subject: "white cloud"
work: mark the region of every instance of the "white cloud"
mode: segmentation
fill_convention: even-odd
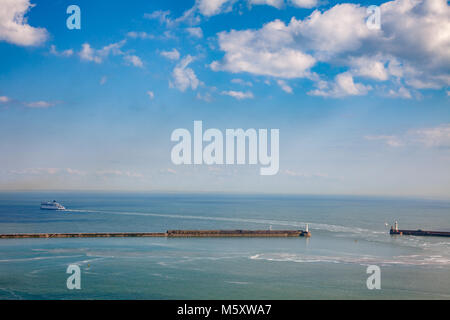
[[[26,169],[14,170],[10,170],[9,172],[10,174],[25,175],[41,175],[45,174],[49,175],[53,175],[57,174],[61,172],[61,168],[24,168]]]
[[[392,135],[380,135],[376,136],[366,136],[364,137],[365,139],[373,141],[380,140],[384,142],[388,145],[392,147],[399,147],[404,145],[400,138],[397,137]]]
[[[61,169],[63,168],[26,168],[24,169],[14,170],[10,170],[9,172],[10,174],[23,175],[56,175],[65,174],[83,176],[87,174],[86,172],[80,170],[69,168]]]
[[[177,174],[177,171],[173,169],[169,168],[167,168],[167,172],[174,174]]]
[[[293,93],[293,89],[285,82],[287,81],[281,80],[277,80],[277,84],[281,87],[281,89],[287,93]]]
[[[85,43],[83,44],[82,45],[82,49],[79,53],[80,58],[83,60],[89,61],[93,61],[97,63],[101,63],[103,59],[102,57],[96,55],[95,50],[91,48],[91,47],[89,43]]]
[[[318,0],[288,0],[288,3],[296,7],[303,8],[310,8],[318,6],[319,2]]]
[[[205,16],[211,16],[231,10],[232,6],[235,1],[233,0],[196,0],[196,6],[201,14]]]
[[[10,43],[22,46],[33,46],[38,45],[46,41],[48,37],[48,32],[43,28],[38,28],[30,26],[27,22],[27,18],[25,16],[34,5],[30,4],[29,0],[2,0],[0,7],[0,39]]]
[[[131,178],[143,178],[143,174],[131,171],[113,170],[100,170],[93,172],[88,172],[76,169],[70,168],[24,168],[26,169],[13,170],[9,170],[9,174],[24,175],[69,175],[82,176],[91,175],[107,177],[110,176],[126,177]]]
[[[410,131],[409,134],[412,138],[414,140],[428,147],[450,147],[450,124],[444,124],[437,127],[426,128]]]
[[[86,43],[82,44],[82,48],[78,54],[82,60],[93,62],[100,64],[110,55],[117,56],[122,56],[127,65],[132,65],[136,67],[143,67],[143,63],[139,56],[122,51],[122,47],[125,45],[126,41],[125,39],[118,42],[107,45],[100,49],[96,49],[92,48],[90,44]]]
[[[50,53],[56,56],[68,57],[73,55],[74,51],[71,49],[69,49],[61,51],[57,51],[56,47],[55,45],[51,45],[50,48]]]
[[[308,94],[317,96],[330,97],[341,97],[359,95],[365,95],[371,88],[370,86],[366,86],[360,83],[355,83],[352,75],[348,72],[344,72],[336,76],[334,82],[330,83],[323,81],[318,81],[318,89],[312,90],[308,92]]]
[[[37,101],[25,102],[9,98],[10,97],[4,96],[0,96],[0,103],[14,102],[18,105],[23,106],[29,108],[44,109],[55,106],[56,105],[62,101],[51,102],[42,100]]]
[[[169,51],[162,51],[160,54],[165,57],[171,60],[178,60],[180,58],[180,54],[178,50],[174,48],[173,50]]]
[[[155,39],[155,36],[151,34],[145,32],[141,32],[131,31],[127,33],[127,35],[128,37],[136,39],[136,38],[145,39]]]
[[[212,97],[210,93],[208,92],[204,93],[206,94],[197,93],[196,97],[199,101],[200,100],[207,102],[211,102],[212,101]]]
[[[280,78],[308,78],[317,80],[321,78],[309,71],[319,62],[330,66],[343,68],[347,75],[336,78],[335,93],[327,94],[320,91],[314,92],[320,95],[362,94],[368,90],[369,86],[355,83],[353,77],[361,77],[369,80],[389,81],[396,86],[406,86],[418,89],[440,89],[450,85],[450,8],[446,0],[394,0],[380,5],[382,25],[380,30],[372,30],[367,27],[366,22],[367,15],[365,7],[350,3],[338,4],[326,10],[316,10],[303,20],[294,17],[287,23],[277,20],[267,23],[261,29],[235,30],[218,33],[218,41],[220,48],[225,54],[222,60],[212,62],[211,67],[214,71],[243,72]]]
[[[398,90],[390,89],[388,93],[388,96],[395,98],[401,98],[408,99],[412,98],[412,96],[409,90],[404,87],[400,87]]]
[[[201,15],[208,17],[232,11],[234,4],[239,0],[196,0],[195,5],[183,15],[185,20],[188,16],[192,17],[197,10]],[[285,6],[285,0],[246,0],[241,2],[246,2],[250,5],[266,5],[274,7],[280,9]],[[286,3],[289,5],[301,8],[311,8],[317,6],[320,2],[317,0],[287,0]],[[163,17],[164,12],[159,12],[154,14],[154,19],[161,19],[164,23],[169,24],[174,21],[169,19],[169,23],[167,23],[167,14]],[[198,22],[198,18],[194,21]]]
[[[185,23],[189,25],[194,25],[199,24],[201,20],[196,13],[197,13],[198,9],[197,3],[195,3],[193,7],[185,11],[182,16],[175,19],[170,18],[171,12],[167,10],[167,11],[158,10],[151,13],[145,13],[144,18],[158,21],[167,27],[171,28],[175,27],[181,23]]]
[[[253,85],[253,83],[249,81],[245,81],[241,79],[237,78],[235,78],[230,81],[233,83],[238,84],[240,85],[252,87]]]
[[[85,43],[82,45],[82,49],[79,53],[79,55],[82,60],[91,61],[98,63],[100,63],[111,54],[114,55],[121,55],[125,54],[121,51],[121,47],[126,43],[126,40],[122,40],[122,41],[110,44],[102,48],[97,50],[92,48],[89,43]]]
[[[146,93],[152,101],[153,98],[154,100],[154,92],[152,91],[147,91]]]
[[[252,92],[248,91],[247,92],[237,91],[229,90],[231,91],[222,91],[223,96],[224,95],[227,95],[236,99],[240,100],[245,99],[249,99],[254,97]]]
[[[349,65],[351,66],[351,70],[352,74],[381,81],[386,81],[389,77],[389,73],[385,66],[385,62],[380,60],[375,57],[363,56],[358,57],[349,57]]]
[[[397,147],[409,145],[419,145],[427,147],[444,148],[450,148],[450,124],[443,124],[435,127],[433,127],[416,129],[410,130],[405,133],[401,135],[391,135],[369,136],[364,137],[368,140],[379,140],[383,141],[388,145],[393,147]]]
[[[194,90],[197,88],[200,83],[196,75],[192,69],[187,67],[193,60],[193,56],[188,55],[180,61],[174,69],[172,73],[173,80],[168,83],[171,88],[176,88],[182,92],[186,91],[186,89],[190,88]]]
[[[267,5],[280,9],[284,4],[284,0],[249,0],[249,3],[255,5]]]
[[[83,171],[75,169],[70,168],[66,168],[65,171],[67,174],[74,175],[85,176],[87,173]]]
[[[108,177],[109,176],[115,176],[133,178],[141,178],[144,176],[140,173],[128,171],[116,170],[100,170],[95,172],[95,175]]]
[[[189,34],[191,36],[197,38],[202,38],[203,36],[203,32],[201,28],[199,27],[188,27],[190,28],[186,28],[186,30]]]
[[[245,72],[260,75],[265,75],[283,78],[297,78],[306,77],[310,75],[309,69],[315,64],[315,60],[312,56],[297,49],[291,46],[295,42],[293,35],[288,30],[285,24],[278,19],[265,25],[260,29],[255,31],[253,30],[222,32],[218,34],[219,44],[221,50],[225,51],[225,55],[222,61],[214,61],[211,65],[212,70],[217,71],[222,70],[234,73]]]
[[[31,108],[48,108],[53,106],[57,104],[55,102],[39,101],[34,101],[36,102],[31,102],[25,103],[25,106]]]
[[[170,11],[169,11],[158,10],[151,13],[146,13],[144,14],[144,18],[152,20],[158,20],[161,24],[165,24],[167,25],[171,24],[172,20],[168,17],[170,15]]]
[[[132,64],[133,66],[142,68],[143,67],[143,63],[142,61],[138,56],[134,55],[125,55],[124,58],[124,60],[128,63]]]

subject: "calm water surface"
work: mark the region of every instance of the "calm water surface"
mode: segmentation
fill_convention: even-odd
[[[170,229],[303,229],[309,222],[312,238],[232,238],[228,239],[200,238],[168,239],[164,238],[54,239],[0,239],[0,299],[391,299],[450,299],[450,239],[425,237],[391,237],[385,224],[398,220],[401,228],[428,229],[450,231],[450,202],[433,200],[369,198],[356,197],[280,196],[186,195],[174,194],[0,193],[0,233],[31,232],[134,232],[138,231],[161,232]],[[81,290],[68,290],[66,269],[69,264],[79,264],[82,273]],[[381,290],[367,290],[367,265],[378,265],[381,269]],[[54,198],[68,208],[66,212],[40,211],[40,201]]]

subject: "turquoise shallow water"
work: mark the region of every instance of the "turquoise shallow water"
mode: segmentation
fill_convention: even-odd
[[[401,228],[424,229],[450,231],[450,203],[444,201],[350,197],[193,195],[162,194],[1,193],[0,198],[0,232],[80,232],[135,231],[161,232],[170,229],[269,229],[303,229],[308,222],[313,235],[310,239],[300,238],[167,239],[163,238],[57,239],[0,239],[0,299],[357,299],[450,299],[450,239],[422,237],[391,237],[385,224],[398,220]],[[68,290],[66,286],[66,269],[69,264],[78,264],[81,269],[81,290]],[[367,290],[367,265],[378,265],[381,269],[381,290]],[[69,208],[67,212],[39,211],[39,201],[54,198]]]

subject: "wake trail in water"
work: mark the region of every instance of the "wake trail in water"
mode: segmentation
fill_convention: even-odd
[[[366,234],[370,233],[375,234],[386,233],[384,232],[377,231],[354,227],[348,227],[337,225],[318,223],[314,223],[298,221],[275,220],[269,219],[234,218],[202,216],[171,214],[154,213],[134,212],[102,211],[104,210],[65,210],[71,212],[94,213],[124,215],[149,216],[169,218],[180,219],[192,219],[214,221],[237,222],[259,224],[269,225],[286,226],[304,228],[308,224],[310,229],[324,231],[345,233],[360,234]]]

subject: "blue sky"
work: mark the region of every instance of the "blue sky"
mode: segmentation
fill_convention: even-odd
[[[0,190],[99,190],[340,194],[414,196],[450,198],[450,10],[447,1],[353,1],[343,2],[307,0],[177,1],[45,1],[1,0],[0,27]],[[280,128],[280,170],[276,176],[259,176],[259,166],[174,166],[170,158],[170,133],[177,128],[193,129],[193,120],[202,120],[204,128]],[[67,6],[77,4],[81,10],[81,31],[66,28]],[[381,29],[368,29],[366,7],[380,4]]]

